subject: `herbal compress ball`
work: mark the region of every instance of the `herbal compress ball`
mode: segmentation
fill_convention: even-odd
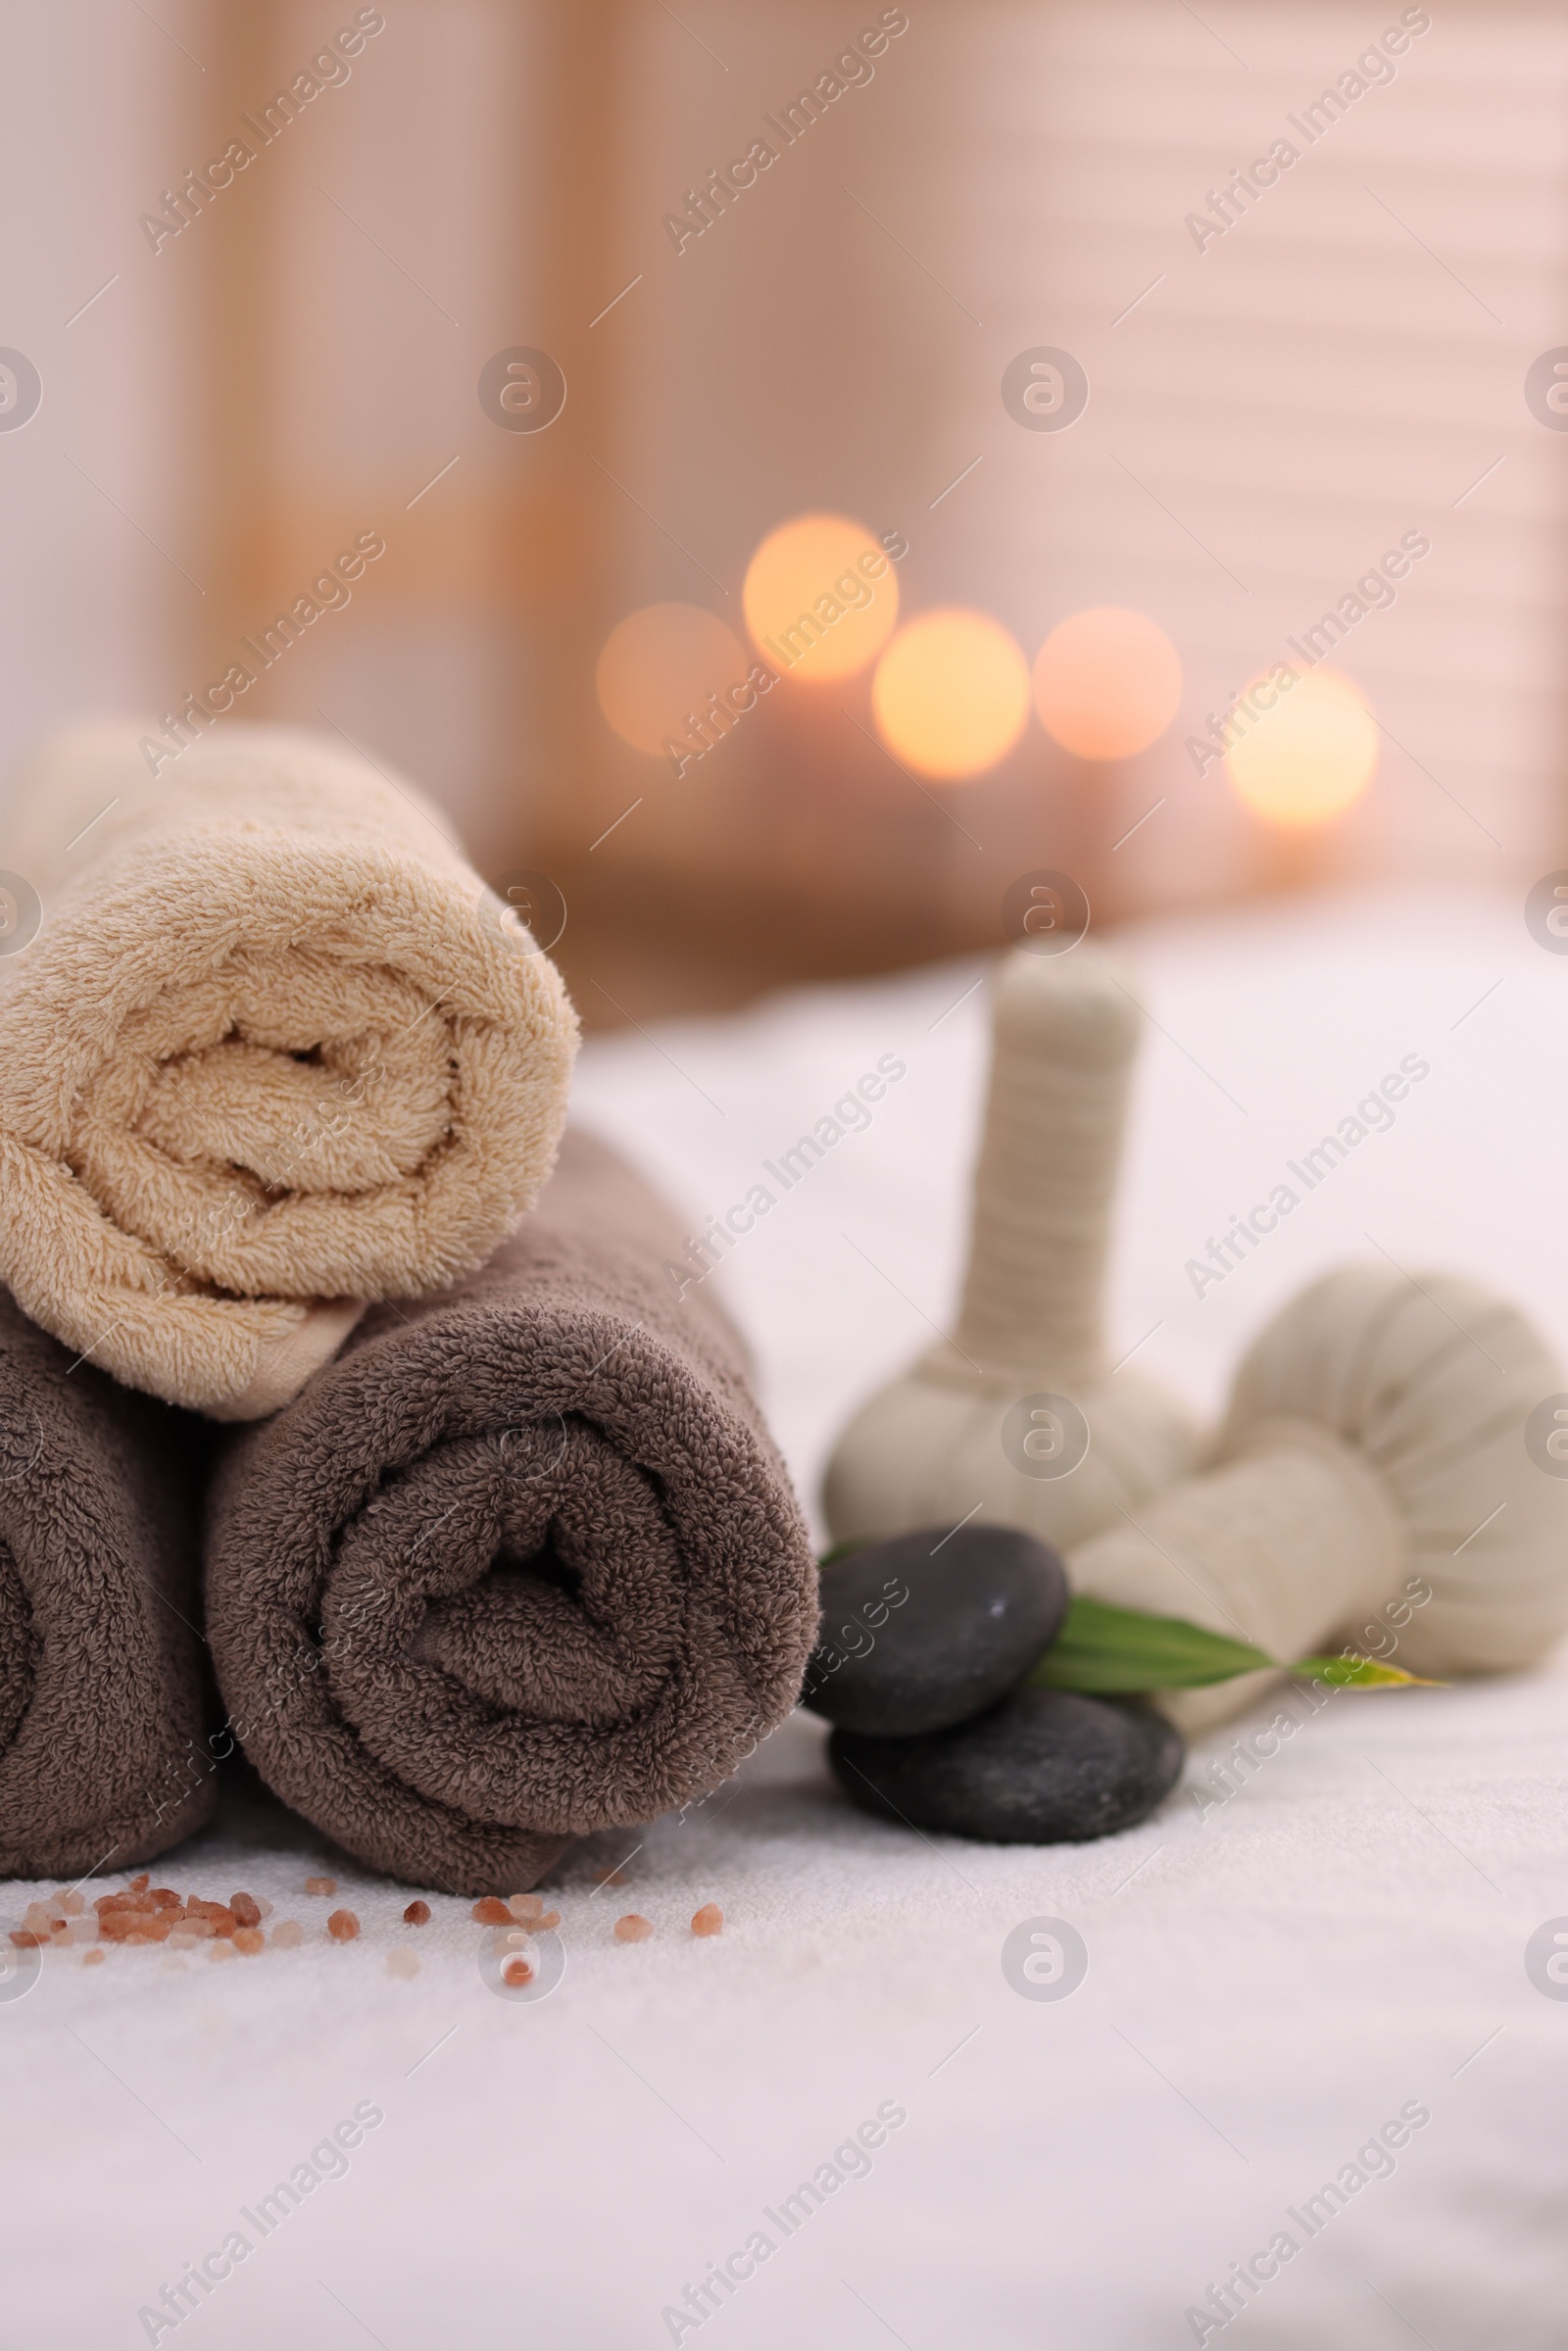
[[[1126,1522],[1074,1548],[1066,1562],[1074,1590],[1115,1604],[1179,1617],[1253,1641],[1283,1662],[1352,1644],[1432,1679],[1533,1665],[1568,1627],[1568,1485],[1539,1429],[1568,1382],[1553,1350],[1521,1310],[1474,1279],[1352,1263],[1314,1282],[1266,1326],[1242,1362],[1209,1469],[1177,1483]],[[1255,1696],[1260,1677],[1249,1676],[1206,1689],[1162,1694],[1159,1705],[1191,1732],[1239,1712]]]
[[[956,1329],[863,1405],[840,1437],[825,1479],[826,1513],[835,1539],[878,1538],[934,1523],[952,1526],[966,1516],[1024,1529],[1059,1549],[1095,1534],[1195,1465],[1200,1447],[1196,1422],[1183,1403],[1131,1366],[1112,1373],[1102,1315],[1111,1213],[1141,1011],[1112,958],[1086,945],[1063,956],[1013,951],[1001,965],[995,997],[993,1060],[983,1141],[975,1178],[971,1248]]]

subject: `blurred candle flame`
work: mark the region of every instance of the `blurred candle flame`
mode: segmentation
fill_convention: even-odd
[[[1350,678],[1328,667],[1317,667],[1285,684],[1278,671],[1253,679],[1243,693],[1231,717],[1233,739],[1224,763],[1241,802],[1272,824],[1288,828],[1307,828],[1327,822],[1354,804],[1369,784],[1377,766],[1378,729],[1366,696]]]
[[[951,780],[972,777],[995,765],[1014,746],[1027,721],[1030,703],[1029,669],[1023,654],[1008,631],[988,614],[961,608],[943,608],[925,612],[900,630],[879,661],[872,687],[873,713],[883,741],[894,755],[922,776]]]
[[[660,755],[669,740],[686,738],[690,717],[702,718],[706,701],[744,681],[752,661],[731,630],[716,616],[704,609],[677,603],[661,603],[642,608],[622,618],[603,645],[596,670],[597,698],[606,720],[622,739],[640,751]]]
[[[808,514],[783,523],[764,538],[750,561],[743,588],[743,611],[755,646],[774,671],[811,683],[842,679],[867,666],[883,649],[897,622],[900,595],[894,566],[873,533],[855,520],[833,514]]]
[[[1115,607],[1097,607],[1073,613],[1050,632],[1036,660],[1033,674],[1035,705],[1046,731],[1068,752],[1092,761],[1126,759],[1148,748],[1167,729],[1180,705],[1183,682],[1181,661],[1168,636],[1158,623],[1139,612]]]

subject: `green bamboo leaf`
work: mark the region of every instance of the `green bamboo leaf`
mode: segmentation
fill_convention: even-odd
[[[1366,1688],[1398,1686],[1440,1688],[1447,1685],[1432,1681],[1372,1659],[1359,1656],[1312,1657],[1293,1664],[1287,1670],[1296,1676],[1320,1680],[1333,1686]]]
[[[1140,1692],[1157,1689],[1208,1686],[1250,1671],[1272,1668],[1275,1662],[1262,1649],[1179,1620],[1122,1608],[1078,1594],[1071,1599],[1060,1633],[1027,1678],[1037,1687],[1102,1694]]]
[[[846,1539],[835,1543],[818,1558],[818,1568],[824,1568],[846,1557],[874,1544],[879,1539],[870,1537]]]
[[[1164,1689],[1207,1687],[1249,1672],[1271,1669],[1344,1688],[1446,1687],[1360,1655],[1309,1658],[1285,1666],[1259,1647],[1177,1619],[1113,1605],[1083,1595],[1072,1596],[1060,1632],[1026,1679],[1034,1686],[1090,1694],[1137,1694]],[[834,1545],[819,1561],[824,1567],[874,1543],[876,1538],[854,1538]]]

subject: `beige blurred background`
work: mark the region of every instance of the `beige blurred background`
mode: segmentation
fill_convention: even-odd
[[[882,968],[1003,939],[1002,899],[1022,871],[1069,871],[1102,918],[1362,879],[1536,875],[1567,860],[1561,652],[1568,591],[1568,438],[1526,404],[1526,371],[1568,334],[1568,17],[1515,0],[1419,10],[1297,0],[874,6],[644,0],[393,0],[368,11],[306,0],[68,0],[10,17],[3,344],[38,368],[42,406],[0,439],[7,758],[42,726],[88,712],[175,710],[363,532],[387,550],[244,697],[244,710],[330,726],[444,800],[487,873],[548,873],[570,909],[559,951],[590,1025],[742,1000],[781,980]],[[1076,759],[1032,714],[1010,750],[965,780],[922,774],[879,740],[871,666],[826,684],[788,679],[685,773],[614,733],[596,694],[596,663],[616,624],[656,603],[704,609],[747,648],[743,586],[760,542],[790,518],[826,511],[902,539],[900,624],[951,606],[990,614],[1030,662],[1059,621],[1102,605],[1147,613],[1180,655],[1181,708],[1156,742],[1127,759]],[[1313,826],[1272,822],[1185,746],[1409,532],[1431,542],[1390,602],[1353,623],[1332,658],[1376,713],[1377,768],[1351,806]],[[1089,405],[1067,430],[1024,429],[1001,396],[1008,362],[1040,347],[1068,351],[1089,378]],[[517,347],[546,352],[565,376],[566,405],[545,430],[504,430],[478,397],[486,363]],[[907,23],[790,144],[764,129],[864,31],[898,15]],[[1301,156],[1200,251],[1187,219],[1281,136]],[[778,158],[678,251],[664,219],[762,135]],[[1406,46],[1309,141],[1288,125],[1401,23]],[[161,239],[142,223],[238,136],[255,158]],[[262,143],[263,110],[303,77],[322,83]]]

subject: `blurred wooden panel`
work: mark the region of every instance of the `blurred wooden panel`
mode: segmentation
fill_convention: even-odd
[[[838,0],[791,7],[411,0],[201,226],[205,289],[196,320],[208,661],[267,619],[361,528],[382,533],[387,556],[259,690],[254,708],[323,718],[443,796],[485,868],[547,867],[572,907],[562,955],[590,1021],[742,999],[762,985],[998,943],[1007,885],[1038,865],[1075,874],[1100,918],[1350,874],[1543,864],[1562,828],[1560,635],[1568,515],[1568,440],[1541,430],[1519,396],[1524,367],[1559,330],[1568,274],[1568,33],[1544,11],[1460,0],[1272,195],[1200,255],[1184,216],[1367,43],[1351,0],[1230,5],[1223,30],[1148,0],[924,8],[795,135],[779,116],[845,49]],[[866,675],[819,692],[791,681],[685,774],[617,739],[596,706],[595,661],[612,627],[646,603],[697,604],[738,635],[746,563],[771,526],[819,509],[908,538],[898,580],[906,615],[951,602],[995,613],[1030,658],[1057,618],[1102,601],[1151,612],[1182,652],[1188,695],[1171,732],[1138,759],[1090,766],[1031,728],[992,772],[958,787],[913,779],[876,743]],[[1217,764],[1199,778],[1184,742],[1412,524],[1430,532],[1432,562],[1341,654],[1388,727],[1380,780],[1352,815],[1307,841],[1272,834],[1240,808]],[[236,9],[209,0],[204,129],[255,110],[321,37],[305,0]],[[999,394],[1007,362],[1042,342],[1080,354],[1094,389],[1084,417],[1064,434],[1021,432]],[[545,349],[565,373],[567,403],[546,431],[501,431],[476,395],[485,362],[514,345]],[[771,122],[775,162],[678,249],[667,220]]]
[[[460,612],[505,610],[535,630],[559,614],[561,582],[581,567],[583,554],[578,513],[556,488],[544,495],[519,486],[484,494],[458,492],[408,513],[401,499],[380,499],[370,490],[350,502],[329,482],[315,492],[291,482],[255,506],[227,536],[230,578],[223,618],[240,616],[251,632],[310,586],[312,577],[364,531],[376,531],[386,545],[362,590],[381,608],[393,605]]]

